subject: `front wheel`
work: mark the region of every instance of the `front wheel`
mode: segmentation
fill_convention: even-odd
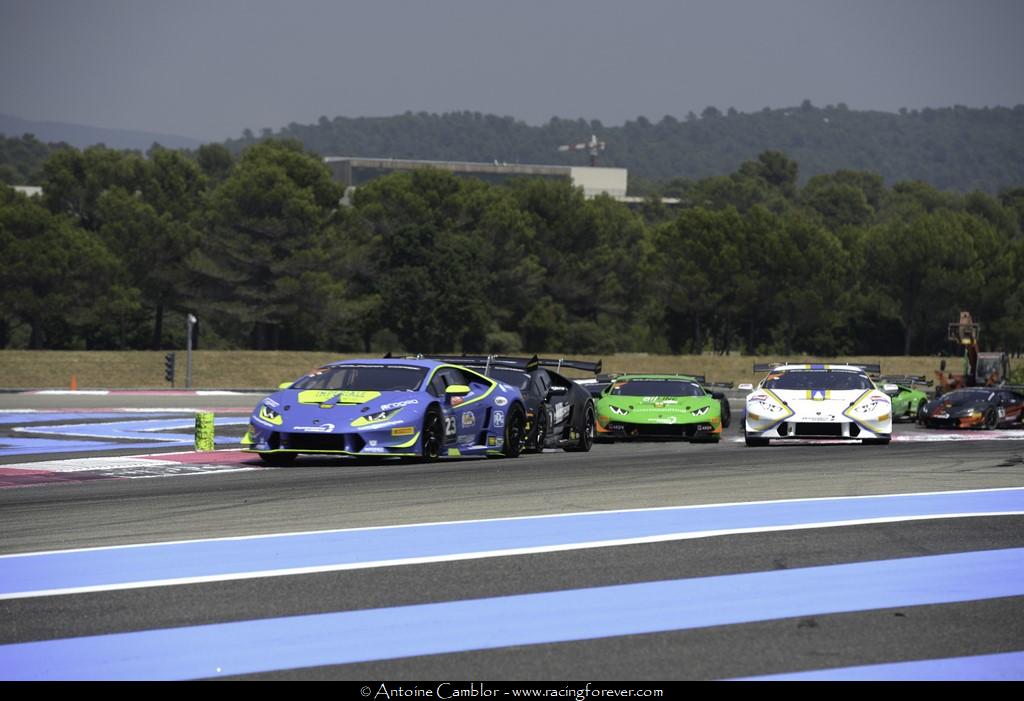
[[[769,438],[755,437],[745,433],[745,442],[748,447],[765,447],[769,445]]]
[[[891,437],[882,437],[880,438],[872,438],[862,439],[862,445],[887,445],[891,442]]]
[[[422,432],[422,459],[428,462],[437,461],[440,457],[444,439],[443,421],[440,412],[435,408],[430,408],[425,415]]]
[[[916,421],[918,425],[925,426],[927,425],[926,419],[927,413],[925,409],[925,402],[921,401],[918,405],[916,415]]]
[[[509,411],[506,417],[504,440],[504,444],[502,447],[502,454],[508,458],[515,458],[519,456],[523,449],[525,441],[525,414],[521,405],[515,403]]]
[[[279,467],[285,467],[290,465],[295,461],[296,455],[295,453],[259,453],[259,456],[263,463],[270,466]]]
[[[997,428],[999,423],[997,411],[994,409],[989,409],[986,413],[984,419],[984,428],[987,430],[991,430]]]
[[[548,430],[547,408],[542,402],[537,409],[536,427],[534,431],[533,439],[530,443],[529,448],[524,452],[537,453],[543,452],[547,438]]]
[[[576,443],[565,448],[566,452],[589,452],[594,442],[595,434],[595,415],[593,406],[588,403],[583,416],[583,424],[579,432],[579,437]]]

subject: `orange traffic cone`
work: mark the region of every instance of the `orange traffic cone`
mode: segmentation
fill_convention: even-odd
[[[77,379],[76,375],[72,374],[71,378],[70,387],[71,391],[77,391],[78,387],[77,383]]]

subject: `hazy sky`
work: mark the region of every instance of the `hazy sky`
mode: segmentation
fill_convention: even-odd
[[[894,111],[903,108],[1024,104],[1024,0],[0,0],[0,112],[28,119],[150,131],[216,140],[239,136],[243,130],[316,122],[320,116],[385,116],[404,112],[469,110],[508,115],[539,125],[552,117],[596,119],[613,126],[642,115],[654,121],[713,106],[744,111],[798,105],[804,98],[819,106],[844,102],[852,108]]]

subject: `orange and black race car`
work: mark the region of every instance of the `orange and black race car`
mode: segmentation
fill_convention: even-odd
[[[1014,426],[1024,427],[1024,394],[1018,386],[1011,389],[1004,387],[983,387],[967,388],[955,390],[929,402],[919,413],[919,420],[926,428],[975,428],[994,429],[999,427]]]

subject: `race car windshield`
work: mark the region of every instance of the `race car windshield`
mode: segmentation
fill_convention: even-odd
[[[373,391],[410,391],[419,389],[427,372],[426,368],[411,366],[385,365],[346,365],[321,367],[295,383],[292,388],[299,389]]]
[[[670,397],[701,396],[705,394],[702,387],[698,384],[690,381],[669,380],[641,379],[639,380],[630,380],[613,384],[609,394],[625,396],[665,396]]]
[[[774,373],[768,376],[762,386],[768,389],[793,390],[861,390],[870,389],[874,387],[867,376],[856,372],[820,370],[812,371],[791,370],[780,373]]]
[[[525,372],[503,368],[492,368],[490,370],[490,376],[495,379],[523,390],[527,390],[530,380],[530,376]]]
[[[973,401],[987,401],[994,398],[994,392],[988,389],[976,388],[978,389],[965,389],[955,390],[944,395],[942,399],[952,402]]]

